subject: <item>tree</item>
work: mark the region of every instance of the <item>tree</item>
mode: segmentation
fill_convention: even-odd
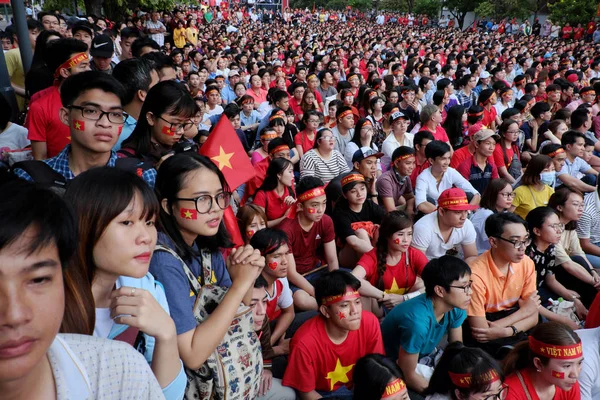
[[[115,21],[122,20],[126,14],[131,13],[127,11],[138,7],[146,9],[171,10],[175,8],[176,4],[182,4],[191,3],[191,0],[176,1],[172,0],[133,0],[129,1],[125,0],[75,0],[79,2],[78,8],[81,9],[85,6],[85,14],[104,15],[109,19]],[[74,0],[46,0],[44,3],[44,10],[50,11],[55,10],[73,9]]]
[[[439,13],[441,4],[440,4],[439,0],[415,0],[414,13],[417,14],[424,14],[430,16],[437,16]]]
[[[457,19],[459,28],[463,28],[465,18],[468,12],[473,11],[479,4],[482,0],[445,0],[442,4],[443,7],[446,7],[452,16]]]
[[[597,2],[589,0],[560,0],[553,4],[549,4],[549,8],[551,12],[551,21],[559,21],[563,23],[569,22],[572,26],[580,23],[584,25],[596,16],[596,9],[598,6]]]
[[[406,0],[381,0],[380,5],[381,8],[387,10],[391,10],[395,11],[406,12],[408,11],[407,7]]]

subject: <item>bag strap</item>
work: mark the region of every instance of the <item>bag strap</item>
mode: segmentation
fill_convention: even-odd
[[[524,390],[527,400],[532,400],[532,398],[526,385],[524,381],[524,379],[520,371],[517,371],[516,374]]]
[[[27,173],[32,179],[35,182],[42,185],[52,186],[66,189],[67,183],[66,179],[59,173],[54,170],[54,169],[44,162],[39,160],[29,160],[15,163],[12,167],[12,170],[21,169]]]
[[[170,253],[174,257],[182,264],[184,272],[191,286],[197,295],[200,291],[202,285],[198,282],[196,278],[183,259],[172,249],[162,245],[158,245],[155,247],[155,251],[164,251]]]

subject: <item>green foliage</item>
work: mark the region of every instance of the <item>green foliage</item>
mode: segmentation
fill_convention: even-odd
[[[371,0],[350,0],[346,3],[351,7],[364,11],[370,9],[374,6]]]
[[[572,25],[579,23],[584,25],[595,17],[598,5],[598,1],[586,0],[559,0],[553,4],[549,4],[549,8],[551,12],[550,16],[552,21],[558,21],[562,24],[568,22]]]
[[[416,0],[414,6],[413,12],[416,14],[423,14],[431,16],[438,16],[441,6],[439,0]]]
[[[406,0],[381,0],[379,8],[385,10],[390,10],[402,12],[407,12],[408,9],[407,6]]]
[[[487,16],[485,17],[491,16],[495,16],[495,8],[494,4],[488,1],[485,1],[481,3],[475,8],[475,13],[479,16]]]

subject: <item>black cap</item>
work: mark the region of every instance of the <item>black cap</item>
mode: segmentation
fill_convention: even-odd
[[[112,39],[107,35],[101,34],[93,38],[92,44],[90,50],[90,55],[93,57],[97,57],[112,58],[114,53],[114,47]]]
[[[91,36],[93,37],[94,35],[93,29],[89,23],[85,21],[80,21],[82,22],[77,22],[72,26],[71,31],[74,36],[77,31],[82,30],[86,32]]]

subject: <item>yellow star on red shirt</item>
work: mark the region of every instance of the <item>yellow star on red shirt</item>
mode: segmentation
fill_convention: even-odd
[[[340,359],[338,357],[335,369],[327,374],[326,378],[330,380],[330,390],[333,391],[336,383],[340,382],[343,383],[348,383],[349,379],[347,375],[353,368],[354,364],[347,366],[342,366]]]
[[[233,156],[235,154],[234,152],[230,153],[225,153],[225,152],[222,146],[219,147],[220,151],[220,152],[218,156],[211,157],[211,160],[213,160],[218,163],[218,167],[221,171],[225,167],[232,169],[231,163],[230,160]]]

